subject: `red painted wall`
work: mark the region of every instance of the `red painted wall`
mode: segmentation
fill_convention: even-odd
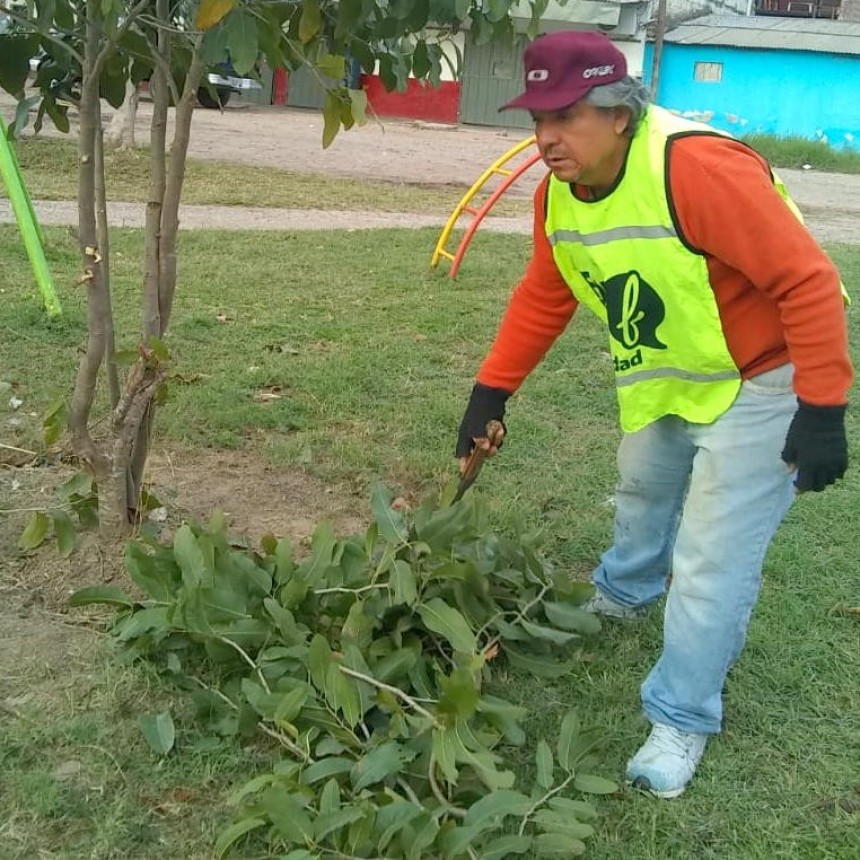
[[[409,79],[406,92],[387,92],[377,75],[362,75],[362,84],[367,92],[369,104],[375,113],[381,116],[418,119],[437,122],[457,124],[459,108],[459,83],[446,81],[441,83],[439,87],[424,85],[413,79]]]
[[[277,105],[286,105],[287,101],[288,83],[288,74],[286,70],[282,68],[274,69],[273,78],[272,104]]]

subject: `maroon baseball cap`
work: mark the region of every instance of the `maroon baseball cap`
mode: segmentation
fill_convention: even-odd
[[[525,92],[502,106],[499,110],[515,108],[544,111],[562,110],[582,98],[594,87],[618,81],[627,74],[626,57],[606,36],[597,32],[575,31],[558,31],[541,36],[531,43],[524,52]]]

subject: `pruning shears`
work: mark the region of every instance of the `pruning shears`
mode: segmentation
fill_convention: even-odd
[[[482,447],[476,445],[473,449],[468,458],[453,499],[452,504],[460,500],[464,494],[475,481],[487,456],[487,451]],[[504,435],[504,428],[501,422],[496,420],[491,420],[486,426],[486,437],[492,445],[498,447]]]

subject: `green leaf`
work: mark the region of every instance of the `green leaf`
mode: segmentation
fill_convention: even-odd
[[[104,604],[130,608],[134,607],[134,601],[126,592],[115,586],[102,585],[86,587],[77,590],[68,598],[68,604],[75,607],[96,604]]]
[[[594,829],[591,825],[579,822],[574,818],[550,809],[541,809],[534,815],[534,821],[543,831],[557,833],[575,840],[587,839],[593,835]]]
[[[298,32],[300,41],[305,44],[311,41],[320,31],[322,27],[322,16],[318,0],[305,0],[302,6],[302,10]]]
[[[238,8],[225,22],[231,64],[238,75],[246,75],[254,69],[258,56],[258,39],[257,24],[255,15],[243,8]]]
[[[574,633],[570,633],[542,626],[523,619],[520,623],[523,629],[527,631],[532,637],[559,645],[563,645],[579,637]]]
[[[94,483],[90,474],[84,471],[77,473],[60,486],[57,491],[59,498],[69,501],[73,496],[86,497],[90,496],[94,491]]]
[[[474,803],[468,810],[463,822],[467,826],[478,825],[485,821],[499,821],[510,815],[523,816],[533,804],[527,796],[519,792],[511,790],[500,790],[489,794]]]
[[[299,795],[292,794],[283,788],[272,786],[264,792],[261,798],[261,806],[268,816],[279,835],[289,842],[304,844],[313,838],[313,824],[305,809],[303,798]]]
[[[320,814],[330,814],[341,808],[341,799],[340,788],[337,780],[332,778],[327,781],[319,797],[318,809]]]
[[[602,777],[590,774],[576,774],[573,783],[574,788],[585,793],[601,795],[611,794],[616,792],[620,789],[617,784],[610,780]]]
[[[323,581],[327,570],[333,563],[337,541],[332,525],[329,521],[325,520],[317,524],[311,539],[311,557],[301,564],[295,574],[313,588]],[[294,583],[288,582],[287,587]]]
[[[422,80],[428,75],[431,68],[431,64],[427,48],[426,40],[419,40],[416,45],[413,54],[413,74],[416,79]]]
[[[390,575],[390,582],[393,586],[394,593],[393,598],[394,605],[403,604],[412,607],[418,599],[417,584],[417,579],[411,567],[406,561],[398,559],[394,563]]]
[[[525,743],[526,737],[525,733],[517,721],[527,716],[528,710],[492,696],[484,695],[478,703],[478,710],[485,714],[487,721],[501,731],[506,741],[513,745],[521,745]]]
[[[348,93],[350,100],[353,118],[356,124],[360,126],[366,124],[367,120],[366,114],[368,103],[366,90],[362,89],[349,89]]]
[[[392,683],[407,677],[410,670],[415,664],[419,656],[418,652],[411,648],[401,648],[380,659],[373,667],[373,676],[377,679],[386,683]]]
[[[407,860],[425,860],[427,855],[424,849],[429,847],[434,841],[440,829],[438,821],[435,815],[428,811],[423,813],[409,826],[414,829],[409,840],[408,849],[406,854]]]
[[[459,776],[456,764],[457,741],[452,729],[434,729],[432,733],[432,751],[434,759],[446,781],[452,785],[456,785]]]
[[[442,693],[437,704],[437,708],[440,713],[449,714],[464,720],[470,719],[477,709],[479,697],[479,691],[470,671],[464,668],[460,668],[453,671],[450,676],[444,676],[440,678],[440,685]]]
[[[155,631],[166,632],[168,628],[167,607],[159,606],[136,611],[118,620],[115,624],[113,630],[119,642],[128,642]]]
[[[342,55],[332,54],[328,54],[318,60],[314,64],[321,74],[336,81],[340,81],[345,76],[345,59]]]
[[[549,746],[542,738],[538,743],[536,751],[536,757],[537,783],[542,789],[547,790],[552,787],[554,780],[553,772],[554,766],[553,754]]]
[[[408,538],[408,530],[400,513],[391,507],[392,499],[392,494],[381,482],[375,482],[372,489],[371,506],[378,529],[379,535],[388,542],[397,545],[404,543]]]
[[[37,53],[39,46],[39,35],[4,35],[0,41],[0,86],[13,96],[23,94],[28,74],[30,70],[29,61]]]
[[[24,551],[32,550],[37,548],[47,539],[50,529],[51,521],[46,513],[39,511],[32,515],[27,524],[18,541],[18,548]]]
[[[511,855],[516,855],[525,854],[532,846],[533,840],[531,836],[506,835],[498,838],[490,842],[481,849],[481,860],[504,860]]]
[[[444,859],[463,857],[466,851],[488,827],[483,825],[455,826],[444,831],[438,843],[442,850]]]
[[[386,849],[391,841],[403,828],[422,814],[423,809],[414,803],[401,799],[396,799],[379,809],[374,824],[375,832],[378,836],[378,852],[384,856]]]
[[[227,855],[234,844],[245,835],[253,830],[266,825],[266,819],[255,817],[253,818],[246,818],[236,822],[220,833],[215,843],[214,849],[216,856],[219,860]]]
[[[597,810],[593,805],[587,802],[574,800],[567,798],[557,796],[549,799],[548,806],[554,810],[562,813],[569,818],[590,821],[596,820],[598,815]]]
[[[560,766],[567,772],[572,772],[575,766],[577,757],[575,748],[580,729],[580,723],[575,713],[571,711],[566,714],[562,721],[556,748],[557,755]]]
[[[138,724],[147,742],[156,753],[162,756],[168,755],[175,743],[175,728],[172,718],[168,712],[162,712],[156,715],[141,715],[138,719]]]
[[[534,676],[548,678],[557,678],[569,673],[573,667],[569,661],[553,660],[516,650],[509,644],[505,642],[504,651],[512,666]]]
[[[68,405],[65,398],[60,398],[49,410],[45,415],[42,422],[43,432],[43,439],[46,446],[50,446],[60,438],[68,423]],[[19,104],[23,105],[28,104],[32,99],[26,99]],[[16,128],[18,121],[16,116]]]
[[[310,688],[306,686],[302,686],[293,689],[284,694],[276,708],[274,714],[274,719],[276,723],[289,723],[293,722],[300,712],[311,692]]]
[[[176,532],[173,543],[175,559],[181,570],[183,583],[189,589],[195,589],[201,587],[211,588],[213,583],[213,573],[197,539],[188,525],[183,525]]]
[[[361,698],[359,694],[355,680],[347,676],[340,671],[338,662],[331,660],[329,667],[324,691],[327,701],[334,710],[340,710],[347,725],[351,727],[356,726],[362,716]]]
[[[330,756],[316,761],[306,767],[302,772],[302,783],[310,785],[321,780],[349,772],[355,764],[354,760],[348,758],[335,756]]]
[[[67,558],[74,552],[78,537],[74,524],[68,514],[64,511],[51,511],[51,518],[54,522],[54,536],[57,540],[57,549],[60,554],[60,558]]]
[[[413,750],[409,750],[394,741],[389,741],[372,750],[358,761],[352,769],[351,778],[354,790],[358,792],[367,787],[381,782],[399,772],[405,763],[412,760],[417,753]]]
[[[295,564],[293,558],[292,545],[289,539],[283,538],[278,540],[275,552],[276,568],[276,574],[275,579],[278,584],[282,584],[290,580],[295,571]]]
[[[434,598],[418,607],[418,612],[426,627],[433,632],[443,636],[451,645],[455,651],[466,654],[473,654],[476,649],[476,641],[475,636],[462,614],[439,598]]]
[[[347,806],[333,812],[319,815],[314,819],[314,827],[315,841],[320,842],[327,836],[335,831],[346,827],[354,822],[364,818],[367,814],[366,810],[359,806]]]
[[[455,14],[458,20],[464,20],[468,15],[471,4],[471,0],[455,0],[454,7],[455,5]]]
[[[564,602],[578,606],[594,596],[595,588],[592,583],[568,579],[558,574],[554,579],[554,592]]]
[[[155,600],[167,602],[173,599],[174,589],[178,581],[178,570],[174,575],[177,581],[172,581],[163,568],[158,566],[156,559],[147,552],[141,544],[130,542],[126,545],[125,554],[125,566],[131,578],[147,595]]]
[[[473,497],[468,495],[461,503],[435,511],[427,520],[420,529],[416,528],[418,539],[426,543],[434,550],[441,552],[449,551],[453,542],[464,534],[472,522],[474,510],[471,504]]]
[[[539,857],[554,857],[567,858],[584,854],[586,847],[583,842],[558,833],[546,833],[536,836],[534,844]]]
[[[541,605],[547,618],[554,625],[563,629],[591,635],[601,632],[601,623],[595,614],[586,612],[579,608],[568,603],[556,602],[546,602]]]

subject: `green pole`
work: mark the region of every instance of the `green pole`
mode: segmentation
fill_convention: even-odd
[[[62,313],[45,256],[41,230],[35,215],[32,204],[23,182],[13,148],[8,138],[6,126],[0,115],[0,176],[5,184],[13,211],[15,215],[43,302],[49,316],[56,316]]]

